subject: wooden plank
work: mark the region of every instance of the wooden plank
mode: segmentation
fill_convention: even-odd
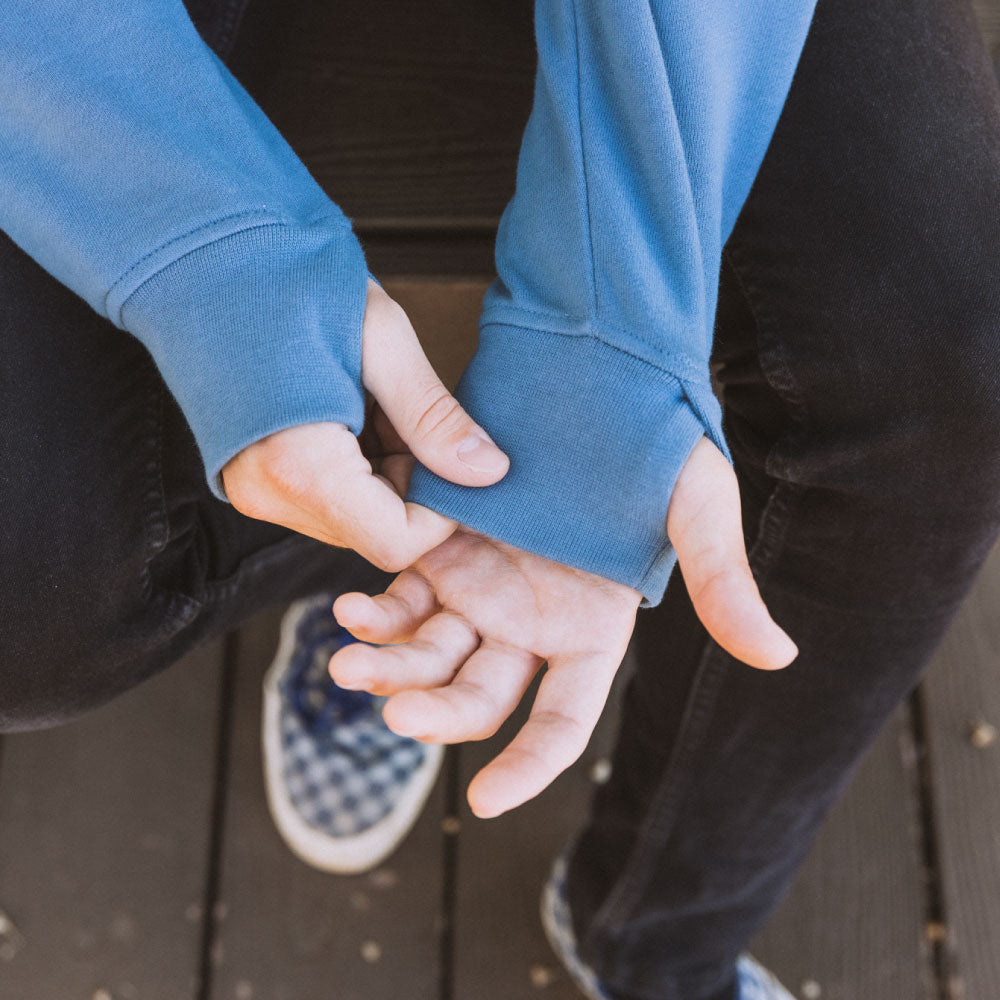
[[[1000,59],[1000,0],[973,0],[973,7],[988,47],[995,61]]]
[[[260,742],[261,680],[275,649],[279,616],[269,612],[241,631],[241,651],[236,683],[231,764],[222,855],[222,880],[214,948],[213,997],[288,1000],[319,997],[353,1000],[403,995],[409,1000],[430,1000],[438,997],[442,839],[442,802],[440,781],[421,818],[399,851],[374,873],[356,876],[333,876],[317,872],[294,857],[277,834],[267,808],[262,778]]]
[[[915,760],[906,709],[901,710],[878,737],[843,798],[834,806],[788,897],[750,948],[802,1000],[857,1000],[931,1000],[936,997],[926,944],[921,847],[916,798]]]
[[[805,998],[817,984],[824,1000],[900,1000],[929,1000],[920,865],[911,788],[913,761],[905,750],[906,724],[900,715],[879,739],[845,797],[832,813],[792,892],[766,931],[754,943],[754,951],[794,990],[806,985]],[[552,857],[584,820],[591,791],[590,771],[610,751],[617,719],[617,699],[627,666],[616,683],[616,693],[583,760],[540,797],[510,814],[487,822],[475,820],[464,803],[461,809],[462,832],[459,840],[455,992],[456,1000],[487,1000],[533,995],[543,982],[545,998],[572,1000],[579,997],[547,947],[538,919],[538,895]],[[462,791],[474,774],[514,732],[510,725],[484,745],[462,748]]]
[[[233,63],[235,70],[324,187],[351,217],[434,219],[496,220],[513,190],[517,150],[530,107],[535,61],[531,3],[494,4],[464,0],[375,0],[362,4],[329,3],[324,0],[307,0],[267,12],[267,4],[251,5]]]
[[[615,681],[608,707],[582,758],[539,796],[508,814],[486,821],[474,818],[463,795],[472,776],[507,743],[523,722],[537,686],[532,687],[518,711],[491,740],[460,747],[460,796],[455,915],[454,1000],[508,1000],[513,997],[545,996],[545,1000],[579,1000],[580,994],[553,955],[545,938],[539,918],[539,896],[554,857],[584,821],[593,788],[592,772],[605,760],[612,746],[621,697],[632,663],[627,657]]]
[[[444,383],[452,389],[475,350],[477,339],[477,327],[482,298],[488,283],[482,280],[420,279],[391,279],[384,283],[385,289],[405,310],[433,366]]]
[[[431,227],[416,226],[405,229],[367,228],[361,219],[362,225],[355,224],[369,268],[381,278],[388,275],[420,275],[477,277],[495,274],[494,259],[495,227],[464,230],[456,232],[443,232]]]
[[[964,606],[956,618],[928,672],[924,687],[938,846],[949,948],[960,979],[952,984],[954,1000],[995,997],[1000,979],[1000,745],[991,726],[1000,729],[1000,545],[992,552]]]
[[[0,904],[26,939],[20,949],[10,948],[0,963],[0,996],[28,1000],[112,998],[116,1000],[178,1000],[195,995],[201,932],[200,919],[208,841],[219,683],[219,645],[215,642],[102,709],[62,728],[5,737],[0,784]]]

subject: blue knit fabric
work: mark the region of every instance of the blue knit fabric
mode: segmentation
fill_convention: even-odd
[[[534,103],[519,157],[516,191],[502,218],[496,251],[497,278],[485,297],[479,350],[459,384],[458,397],[512,458],[505,480],[482,490],[454,486],[418,465],[407,495],[484,533],[637,588],[646,606],[659,603],[675,558],[664,530],[666,511],[676,474],[703,432],[728,455],[707,374],[721,250],[753,180],[783,105],[816,0],[536,0],[538,63]],[[363,415],[360,363],[367,265],[350,223],[194,29],[180,0],[10,0],[0,21],[0,227],[54,276],[147,346],[195,432],[211,487],[221,496],[219,470],[237,451],[268,433],[303,422],[337,420],[359,432]]]
[[[321,420],[342,421],[357,434],[362,428],[361,337],[368,274],[364,254],[347,217],[326,195],[274,126],[198,34],[180,0],[10,0],[0,18],[0,228],[49,271],[106,317],[144,342],[191,425],[213,490],[222,497],[219,472],[227,460],[255,440],[287,426]]]
[[[414,472],[407,496],[491,536],[632,586],[643,594],[642,606],[659,604],[676,557],[664,529],[673,484],[695,443],[705,434],[730,458],[721,429],[721,411],[710,389],[709,364],[722,247],[750,189],[783,105],[813,12],[814,0],[536,0],[535,15],[538,61],[533,107],[522,142],[515,193],[501,220],[496,249],[497,279],[486,292],[480,324],[480,345],[455,394],[511,458],[511,469],[500,484],[475,490],[445,482],[421,465]]]

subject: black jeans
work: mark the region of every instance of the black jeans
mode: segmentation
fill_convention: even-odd
[[[791,91],[760,173],[724,252],[715,353],[754,571],[770,609],[801,647],[793,667],[777,674],[757,672],[733,660],[705,635],[675,574],[662,605],[640,613],[634,644],[639,668],[630,685],[610,783],[600,789],[571,859],[569,891],[581,951],[620,1000],[706,1000],[731,996],[734,957],[776,905],[827,810],[879,728],[915,683],[1000,529],[1000,132],[1000,93],[968,5],[954,0],[821,0]],[[379,588],[390,579],[358,557],[245,518],[209,496],[191,435],[142,346],[95,315],[8,241],[0,242],[0,518],[0,560],[7,584],[0,591],[0,728],[52,725],[108,700],[264,606],[328,587]],[[207,38],[224,52],[236,2],[199,5]]]
[[[393,578],[349,550],[335,549],[282,528],[247,518],[209,493],[193,436],[142,344],[96,315],[0,232],[0,568],[0,731],[40,728],[67,721],[129,689],[175,661],[194,646],[239,625],[267,605],[283,603],[327,589],[382,590]],[[221,56],[228,57],[245,0],[190,0],[189,11],[206,40]]]
[[[692,1000],[729,995],[733,958],[775,908],[827,811],[879,729],[916,682],[1000,530],[1000,90],[968,4],[951,0],[821,0],[772,143],[724,252],[715,348],[725,399],[725,429],[738,471],[751,564],[767,605],[801,648],[792,667],[772,675],[735,662],[705,635],[675,573],[663,604],[640,614],[634,641],[639,669],[628,690],[611,782],[599,792],[569,868],[570,901],[582,953],[621,1000]]]

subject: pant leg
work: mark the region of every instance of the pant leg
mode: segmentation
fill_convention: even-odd
[[[392,578],[350,551],[332,548],[273,525],[251,520],[210,495],[192,433],[142,344],[94,313],[0,232],[0,568],[0,730],[33,729],[62,722],[103,703],[167,666],[198,644],[240,624],[261,608],[327,589],[381,590]],[[227,52],[243,0],[200,0],[191,7],[208,42]]]
[[[821,0],[787,102],[763,165],[725,250],[716,339],[729,439],[739,479],[752,566],[768,607],[801,648],[797,660],[782,673],[757,672],[723,653],[699,625],[677,573],[661,606],[640,613],[635,640],[637,673],[628,690],[611,781],[598,792],[568,868],[570,903],[583,956],[622,1000],[694,1000],[731,996],[734,958],[777,905],[832,803],[876,733],[917,680],[989,550],[1000,526],[1000,213],[1000,93],[968,5],[950,0]]]
[[[189,16],[204,40],[224,62],[228,61],[233,51],[244,14],[251,0],[183,0]],[[271,0],[255,0],[260,4]]]

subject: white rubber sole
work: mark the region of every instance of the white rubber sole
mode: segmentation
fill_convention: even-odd
[[[576,943],[572,933],[567,904],[557,890],[556,883],[564,881],[567,852],[557,858],[543,888],[540,901],[540,915],[544,933],[552,950],[568,973],[579,991],[589,1000],[609,1000],[608,994],[603,990],[593,970],[582,963],[576,954]]]
[[[567,905],[556,889],[556,882],[565,879],[565,858],[569,855],[567,850],[558,857],[543,889],[540,904],[541,922],[548,942],[580,992],[589,1000],[608,1000],[608,995],[601,986],[594,972],[580,961],[576,953],[576,943],[571,932]],[[738,972],[741,982],[741,1000],[796,1000],[776,977],[748,953],[744,952],[738,958]]]
[[[443,761],[444,746],[425,743],[424,761],[414,772],[394,808],[381,820],[359,834],[342,837],[333,837],[308,824],[296,810],[287,793],[283,778],[280,714],[282,705],[279,682],[294,647],[296,629],[304,611],[312,602],[306,600],[293,605],[283,619],[278,649],[263,681],[262,752],[267,803],[276,828],[291,851],[305,863],[324,872],[343,874],[359,874],[373,869],[394,852],[415,824],[433,787]]]

